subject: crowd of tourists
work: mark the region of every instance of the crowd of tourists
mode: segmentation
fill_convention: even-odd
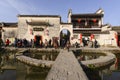
[[[88,39],[87,40],[83,39],[82,38],[82,42],[79,44],[77,41],[74,45],[76,48],[83,47],[96,48],[100,47],[99,46],[98,41],[95,39],[92,41]]]
[[[21,39],[15,38],[14,43],[12,42],[8,39],[7,38],[5,42],[3,42],[1,38],[0,43],[1,46],[10,47],[24,48],[56,48],[54,49],[62,47],[60,48],[68,48],[70,45],[67,44],[69,43],[70,44],[70,42],[69,41],[64,44],[63,43],[59,44],[59,41],[55,39],[56,40],[50,40],[52,39],[48,40],[46,38],[44,43],[42,40],[36,40],[32,39],[29,41],[26,39]]]
[[[26,39],[17,39],[16,37],[13,44],[10,43],[12,42],[8,39],[7,38],[5,42],[2,41],[2,39],[0,39],[0,46],[6,46],[4,47],[11,46],[21,48],[25,47],[24,48],[30,47],[33,48],[60,48],[64,49],[65,48],[70,49],[68,48],[73,45],[70,44],[70,41],[67,41],[63,39],[64,40],[60,40],[60,44],[59,45],[59,41],[55,39],[56,40],[50,40],[52,39],[48,40],[46,38],[44,43],[42,40],[36,40],[32,39],[29,41]],[[96,48],[99,46],[97,45],[98,43],[96,39],[93,41],[91,41],[83,39],[81,44],[80,45],[77,41],[74,45],[76,48],[88,46],[91,47],[95,47]]]

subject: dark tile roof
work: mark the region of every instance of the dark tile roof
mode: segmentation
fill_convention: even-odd
[[[120,26],[112,26],[112,30],[120,30]]]
[[[63,23],[63,22],[60,24],[67,24],[72,25],[74,23]]]
[[[90,30],[73,30],[74,33],[80,33],[87,34],[85,33],[90,34],[109,34],[109,31],[104,31],[104,32],[99,29],[98,30],[94,29]]]
[[[101,14],[97,14],[93,13],[94,14],[90,13],[92,14],[72,14],[71,17],[74,18],[87,18],[85,17],[89,18],[93,18],[102,17],[105,15]]]
[[[17,23],[10,22],[12,23],[8,22],[10,23],[5,22],[1,22],[3,23],[0,23],[0,26],[3,27],[18,27],[18,23],[16,22]]]
[[[18,17],[61,17],[58,15],[18,15]]]
[[[34,22],[26,22],[30,25],[41,26],[53,26],[48,22],[40,22],[36,21],[38,22],[32,21]]]

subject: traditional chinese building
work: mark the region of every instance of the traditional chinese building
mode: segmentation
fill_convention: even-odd
[[[101,33],[101,29],[103,24],[103,18],[104,14],[103,10],[99,9],[96,13],[82,14],[72,14],[72,10],[69,11],[68,16],[68,23],[73,23],[73,28],[74,38],[76,39],[80,38],[78,39],[87,38],[91,38],[91,40],[94,36],[94,34],[100,34]]]
[[[98,45],[101,46],[118,46],[120,42],[120,28],[118,27],[112,27],[111,25],[107,24],[103,24],[104,11],[101,9],[98,10],[94,13],[76,14],[72,13],[72,12],[71,8],[68,13],[68,21],[69,22],[65,23],[61,21],[61,17],[58,15],[18,15],[18,22],[16,23],[0,23],[0,38],[1,38],[5,41],[8,37],[9,39],[17,37],[19,39],[26,39],[29,41],[32,39],[39,41],[37,42],[41,41],[45,42],[45,40],[57,40],[61,46],[61,44],[64,40],[65,42],[70,41],[71,45],[75,44],[77,42],[80,44],[82,44],[84,40],[91,41],[93,41],[94,43],[95,38],[98,42]],[[65,31],[66,31],[66,34],[62,33]],[[67,33],[67,37],[66,35]]]
[[[10,22],[12,23],[1,22],[0,25],[0,38],[2,38],[2,39],[5,43],[5,40],[9,38],[12,44],[14,42],[14,38],[17,37],[18,33],[17,34],[18,28],[18,27],[17,23],[14,23]]]
[[[18,38],[23,39],[25,38],[30,41],[32,39],[34,39],[38,41],[38,42],[41,41],[45,42],[45,40],[49,41],[50,39],[53,40],[58,40],[60,43],[60,41],[62,37],[61,38],[61,33],[63,29],[67,29],[71,35],[69,35],[69,39],[71,38],[73,33],[72,30],[72,24],[68,23],[62,23],[61,21],[61,17],[58,15],[18,15]]]
[[[97,10],[95,13],[79,14],[73,14],[71,9],[70,11],[69,9],[68,18],[68,23],[72,23],[73,25],[73,43],[77,42],[81,44],[83,43],[83,40],[89,41],[93,41],[94,43],[95,38],[98,42],[99,46],[117,46],[117,43],[115,39],[117,39],[114,36],[115,32],[113,31],[110,30],[112,29],[108,29],[108,27],[112,27],[109,25],[104,25],[103,23],[104,11],[101,9]],[[107,26],[107,29],[104,28],[106,28]]]

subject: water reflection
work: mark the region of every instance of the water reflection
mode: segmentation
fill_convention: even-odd
[[[50,69],[49,68],[35,67],[27,65],[23,64],[25,63],[20,63],[19,61],[18,65],[19,67],[17,69],[17,80],[45,80],[46,77]]]
[[[1,70],[0,75],[0,80],[16,80],[16,70]]]
[[[36,67],[27,65],[16,60],[14,54],[4,54],[0,56],[0,69],[1,67],[0,72],[1,70],[0,75],[0,80],[45,80],[46,77],[50,69],[51,68],[43,67],[45,68],[41,67]]]
[[[110,74],[104,74],[103,77],[104,77],[103,80],[119,80],[120,78],[120,72],[113,72]]]
[[[87,77],[88,75],[89,80],[119,80],[120,78],[120,56],[119,52],[116,56],[116,59],[115,63],[112,63],[108,65],[102,67],[96,68],[92,67],[88,67],[84,65],[82,65],[83,69],[86,73]],[[90,52],[92,53],[88,52],[77,51],[75,52],[74,53],[76,57],[79,61],[83,61],[90,60],[102,57],[106,56],[104,55],[100,53],[101,54],[97,53],[94,53]]]
[[[104,54],[96,53],[74,53],[77,59],[81,61],[83,61],[95,59],[106,56]]]
[[[96,59],[100,57],[99,55],[79,55],[81,56],[77,56],[77,59],[81,61],[84,61],[89,60]]]
[[[16,80],[16,71],[15,67],[16,69],[14,62],[14,57],[13,59],[9,59],[12,58],[8,55],[10,54],[1,54],[0,57],[0,80]]]
[[[108,69],[109,73],[107,72],[108,73],[103,72],[102,74],[103,78],[102,80],[119,80],[120,78],[120,54],[118,54],[120,53],[116,54],[116,59],[115,63],[111,66],[110,67],[109,71]]]

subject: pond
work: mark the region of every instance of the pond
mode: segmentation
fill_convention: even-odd
[[[46,77],[50,69],[51,68],[48,68],[36,67],[25,65],[24,63],[20,63],[20,61],[18,64],[19,68],[18,66],[16,72],[17,70],[17,80],[45,80]]]
[[[96,52],[82,52],[78,50],[79,51],[74,51],[73,50],[74,54],[78,60],[83,61],[95,59],[105,56],[107,56],[105,54]]]
[[[39,67],[31,66],[21,62],[17,61],[14,57],[13,51],[4,51],[4,54],[3,51],[1,51],[0,54],[1,54],[0,57],[2,59],[0,67],[1,67],[0,72],[1,70],[0,75],[0,80],[45,80],[46,77],[50,69],[51,68],[45,67]],[[54,60],[55,60],[58,54],[58,53],[57,51],[53,51],[53,54],[52,53],[52,51],[49,51],[49,53],[45,51],[37,51],[36,53],[36,50],[33,56],[33,53],[31,57],[37,58],[38,59],[42,59],[43,54],[44,55],[47,55],[49,58],[49,55],[48,54],[53,55],[55,55],[51,58],[49,59]],[[2,69],[3,67],[7,67],[6,66],[8,67],[6,69]],[[30,51],[31,53],[34,51]],[[10,57],[13,56],[12,58]],[[14,68],[16,69],[13,69]]]
[[[83,69],[86,73],[86,74],[90,80],[119,80],[120,78],[120,51],[109,51],[115,54],[116,56],[116,62],[106,66],[98,68],[91,68],[93,67],[89,68],[85,66],[83,65],[82,64]],[[100,57],[107,56],[105,54],[98,52],[100,53],[96,52],[84,52],[77,50],[79,51],[73,51],[75,55],[78,60],[83,61],[95,59]]]
[[[36,67],[28,65],[25,64],[20,62],[13,58],[11,58],[11,56],[14,57],[14,54],[12,54],[17,52],[15,51],[9,51],[3,50],[5,51],[0,51],[0,64],[1,62],[0,69],[1,67],[0,72],[0,80],[45,80],[46,77],[50,69],[51,68],[45,67]],[[82,65],[83,67],[84,72],[85,70],[87,77],[88,75],[89,80],[116,80],[120,79],[120,51],[114,51],[116,52],[112,52],[116,55],[117,58],[115,59],[117,60],[115,64],[111,64],[107,66],[95,69],[91,68],[88,68]],[[34,54],[29,55],[30,57],[44,60],[50,60],[54,61],[56,58],[58,54],[56,51],[53,51],[53,55],[52,53],[51,55],[52,52],[40,51],[38,51],[34,50],[36,51],[31,51],[29,52]],[[82,52],[82,53],[78,51],[79,54],[74,53],[77,59],[80,60],[84,61],[85,60],[89,60],[94,59],[105,56],[104,54],[94,52],[93,54],[93,52],[87,53],[89,52],[86,53]],[[8,68],[4,69],[1,68],[5,66],[8,66]],[[2,58],[2,62],[1,60]]]
[[[109,70],[108,69],[106,74],[106,72],[102,72],[104,73],[102,74],[103,78],[102,80],[119,80],[120,78],[120,50],[113,50],[115,51],[110,51],[112,52],[116,55],[116,59],[115,64],[113,64]]]
[[[1,70],[0,75],[0,80],[16,80],[16,70]]]
[[[59,51],[53,50],[48,51],[44,50],[30,50],[26,51],[24,54],[23,52],[24,56],[26,52],[27,53],[29,54],[26,56],[30,56],[29,57],[41,60],[44,60],[55,61],[55,60],[59,53]]]

